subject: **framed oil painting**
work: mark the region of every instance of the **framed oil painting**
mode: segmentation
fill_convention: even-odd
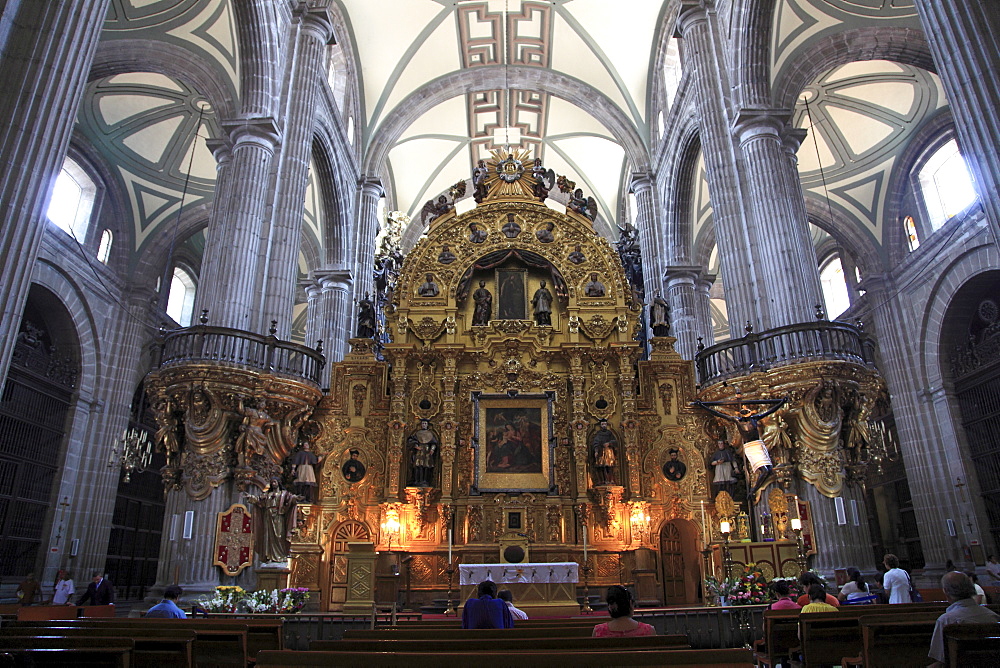
[[[511,397],[507,395],[474,395],[477,443],[476,454],[476,473],[477,487],[481,492],[504,491],[548,491],[551,485],[551,400],[551,395],[536,395]]]

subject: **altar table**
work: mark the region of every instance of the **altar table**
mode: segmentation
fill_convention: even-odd
[[[580,607],[576,597],[576,584],[579,580],[578,573],[579,565],[575,562],[550,562],[552,563],[490,564],[459,564],[461,602],[475,596],[478,583],[489,579],[497,583],[499,589],[509,589],[513,596],[515,606],[525,611],[529,616],[556,616],[577,614]]]

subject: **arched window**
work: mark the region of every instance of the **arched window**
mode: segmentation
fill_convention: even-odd
[[[911,216],[905,216],[903,223],[910,253],[919,247],[920,243],[916,227],[915,219]]]
[[[47,212],[48,219],[82,243],[85,239],[98,187],[85,171],[72,159],[67,157],[60,172],[56,178]]]
[[[109,229],[105,229],[102,234],[97,254],[97,260],[106,265],[109,261],[113,242],[113,234]]]
[[[976,192],[965,161],[961,155],[956,141],[952,138],[931,154],[917,173],[922,197],[929,216],[931,230],[937,230],[947,221],[970,206],[976,200]]]
[[[850,305],[850,298],[841,260],[838,255],[831,255],[821,267],[820,272],[821,287],[823,292],[827,318],[832,320],[842,314]]]
[[[184,328],[191,325],[196,289],[195,281],[189,272],[180,267],[175,267],[170,286],[166,311],[168,316]]]

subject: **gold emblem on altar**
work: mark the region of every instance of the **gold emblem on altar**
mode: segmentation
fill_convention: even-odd
[[[247,507],[241,504],[234,504],[226,511],[218,513],[218,517],[214,551],[215,559],[213,565],[219,566],[229,576],[235,576],[252,563],[253,545],[252,519]]]

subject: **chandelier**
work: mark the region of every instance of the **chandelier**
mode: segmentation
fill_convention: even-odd
[[[109,468],[121,468],[124,473],[122,480],[126,484],[130,482],[132,472],[142,473],[151,465],[153,454],[153,445],[148,429],[140,425],[130,425],[124,430],[120,441],[114,444],[111,451],[108,464]]]

